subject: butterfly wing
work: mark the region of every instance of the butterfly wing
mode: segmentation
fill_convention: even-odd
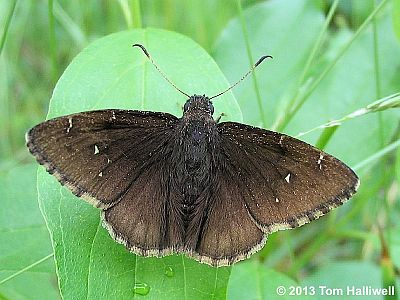
[[[121,198],[129,189],[132,184],[144,171],[152,163],[166,154],[168,141],[171,137],[171,132],[177,118],[169,114],[161,113],[121,110],[100,110],[78,113],[49,120],[32,128],[27,134],[27,146],[40,164],[44,165],[48,172],[56,177],[62,184],[67,186],[75,195],[83,198],[97,207],[105,209],[111,206]]]
[[[196,248],[190,255],[200,261],[216,266],[225,266],[246,258],[263,247],[266,242],[267,234],[278,230],[297,227],[321,216],[341,204],[356,191],[359,181],[354,172],[339,160],[301,141],[282,134],[232,122],[217,124],[220,135],[220,159],[215,182],[218,183],[210,194],[209,205],[200,237]]]
[[[170,162],[172,140],[175,135],[173,130],[178,119],[171,115],[159,113],[115,110],[105,110],[81,113],[49,120],[33,128],[27,135],[27,143],[30,150],[40,163],[78,196],[103,209],[103,221],[112,236],[137,254],[162,256],[174,252],[184,252],[198,260],[216,266],[229,265],[251,255],[266,243],[266,234],[281,229],[296,227],[317,218],[342,203],[356,191],[359,180],[352,170],[333,157],[303,142],[284,135],[237,123],[222,123],[218,125],[219,136],[219,160],[213,173],[213,183],[204,194],[200,209],[189,228],[188,232],[195,231],[196,243],[187,243],[188,238],[183,227],[178,203],[182,202],[181,196],[171,189],[171,176],[174,168]]]
[[[286,135],[250,126],[232,122],[226,122],[218,125],[222,140],[222,149],[229,168],[234,172],[248,211],[252,219],[266,234],[279,230],[297,227],[316,219],[342,204],[356,192],[359,182],[357,175],[341,161],[326,153],[306,143]]]
[[[228,266],[238,261],[245,259],[263,247],[266,242],[267,236],[259,229],[257,225],[251,218],[247,209],[245,199],[242,191],[243,187],[240,181],[237,180],[237,175],[232,168],[222,163],[216,172],[216,184],[209,193],[208,206],[203,214],[203,222],[201,222],[201,230],[196,247],[192,251],[188,251],[187,254],[197,260],[215,266]]]

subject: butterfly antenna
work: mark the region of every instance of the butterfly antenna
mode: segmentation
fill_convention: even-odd
[[[214,98],[218,97],[232,89],[242,81],[250,74],[251,74],[256,67],[262,63],[265,59],[270,58],[272,59],[273,57],[269,55],[264,55],[266,56],[263,56],[251,67],[249,71],[245,74],[234,84],[225,90],[220,93],[209,98],[210,100]]]
[[[180,89],[170,80],[167,77],[155,63],[147,50],[143,45],[139,44],[135,44],[131,46],[134,47],[139,47],[147,57],[150,61],[154,67],[155,67],[165,80],[173,86],[176,90],[190,98],[190,95],[184,92]]]

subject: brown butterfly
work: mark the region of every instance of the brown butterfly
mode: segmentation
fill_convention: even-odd
[[[306,143],[286,135],[234,122],[220,122],[213,118],[214,109],[211,100],[234,87],[268,56],[264,56],[236,83],[227,90],[212,97],[186,94],[174,85],[176,89],[188,97],[183,110],[183,116],[179,118],[167,113],[110,109],[77,113],[48,120],[32,128],[27,134],[27,146],[40,164],[75,194],[102,210],[103,223],[114,239],[123,244],[132,252],[145,256],[163,256],[175,253],[183,253],[199,261],[214,266],[226,266],[246,258],[263,247],[267,239],[267,234],[280,230],[294,228],[316,219],[342,204],[356,192],[360,181],[355,173],[338,159]],[[140,47],[160,73],[171,83],[154,63],[146,49],[141,44],[134,44]]]

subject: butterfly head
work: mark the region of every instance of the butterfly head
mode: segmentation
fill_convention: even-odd
[[[212,116],[214,112],[214,108],[212,103],[208,97],[204,95],[192,95],[186,102],[183,109],[184,113],[185,114],[200,113],[204,114],[208,114]]]

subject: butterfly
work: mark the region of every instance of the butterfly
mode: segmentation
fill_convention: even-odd
[[[143,256],[163,256],[181,252],[200,262],[215,266],[227,266],[249,257],[265,245],[268,234],[280,230],[298,227],[320,217],[342,204],[355,193],[359,185],[359,179],[351,169],[338,159],[298,139],[279,133],[235,122],[221,122],[213,117],[214,109],[212,100],[234,87],[268,56],[263,57],[237,82],[226,90],[212,97],[204,95],[190,95],[177,88],[159,69],[144,46],[136,43],[165,79],[188,98],[183,108],[183,116],[179,118],[167,113],[146,111],[109,109],[83,112],[55,118],[39,124],[26,133],[27,147],[41,165],[77,196],[82,198],[101,210],[103,225],[117,242],[124,244],[130,251]]]

